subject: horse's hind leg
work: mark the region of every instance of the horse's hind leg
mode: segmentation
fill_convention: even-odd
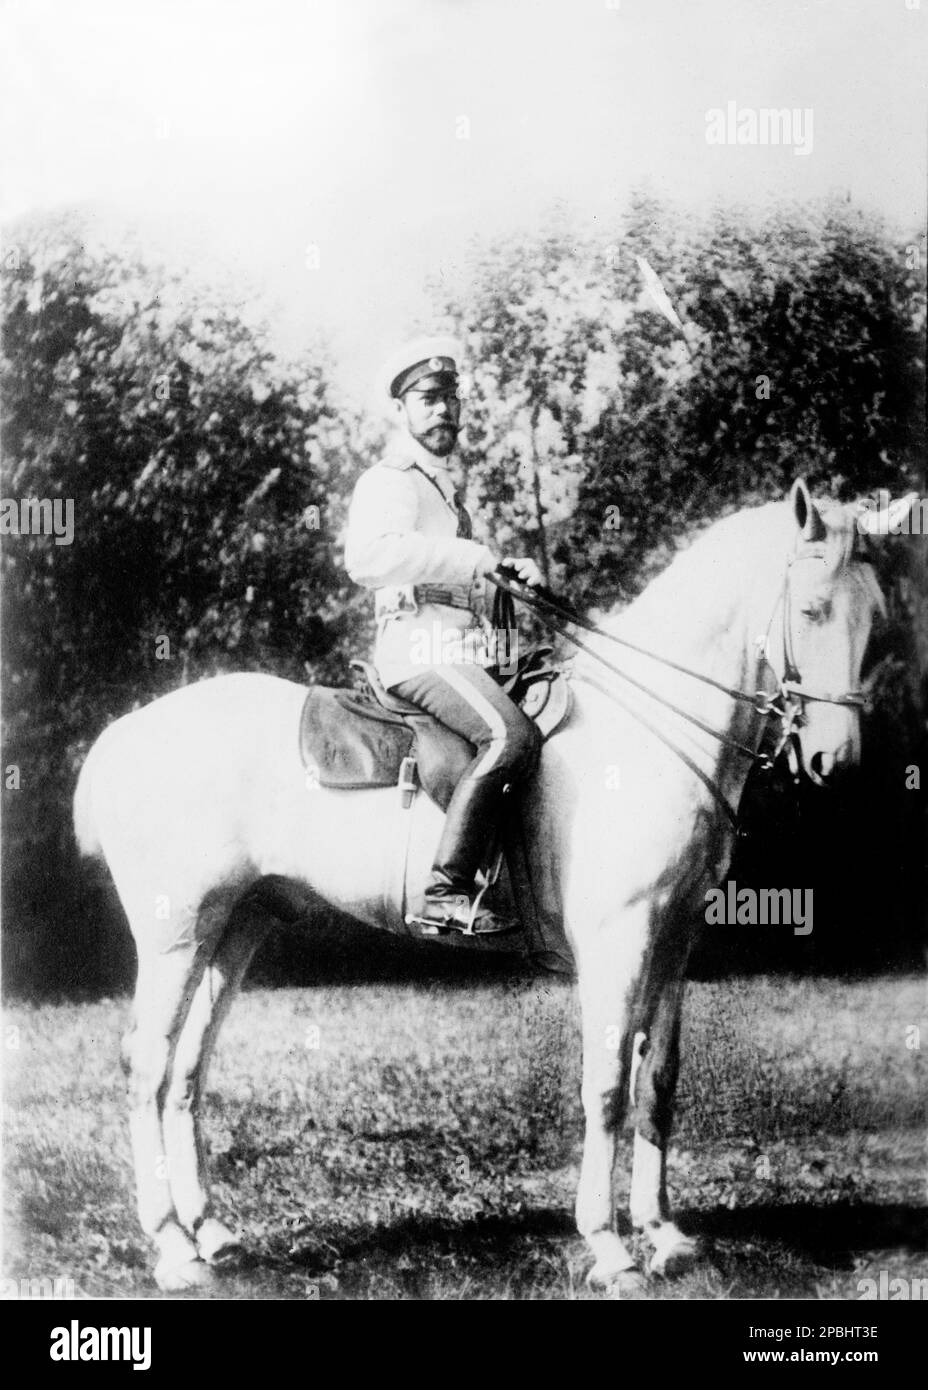
[[[219,1031],[256,949],[270,927],[270,920],[243,909],[233,913],[228,926],[204,972],[178,1040],[163,1109],[165,1145],[169,1160],[172,1199],[182,1226],[194,1236],[200,1259],[216,1265],[229,1262],[240,1251],[240,1239],[212,1214],[206,1148],[203,1140],[201,1106],[210,1060]]]
[[[174,1047],[206,965],[210,948],[190,942],[164,953],[140,940],[133,1028],[124,1043],[123,1057],[128,1076],[131,1140],[135,1170],[139,1218],[145,1234],[154,1242],[159,1256],[154,1276],[162,1289],[177,1290],[208,1282],[211,1273],[199,1258],[196,1245],[179,1220],[172,1197],[170,1162],[163,1134],[161,1107],[168,1086]]]
[[[635,1130],[630,1202],[632,1222],[645,1233],[655,1250],[649,1267],[653,1274],[669,1276],[680,1274],[692,1266],[697,1256],[697,1244],[681,1232],[672,1219],[666,1191],[666,1153],[672,1121],[679,1062],[680,1022],[685,980],[681,975],[661,985],[646,1035],[640,1063],[634,1078]]]

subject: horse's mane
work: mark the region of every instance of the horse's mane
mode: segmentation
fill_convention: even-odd
[[[648,584],[639,597],[620,612],[612,612],[602,624],[604,630],[626,636],[633,632],[652,637],[669,625],[679,637],[705,625],[707,615],[716,615],[721,626],[730,621],[734,611],[749,609],[755,599],[769,608],[782,582],[787,559],[796,541],[796,522],[789,502],[773,502],[736,511],[711,525],[675,555],[669,565]],[[852,563],[861,557],[854,509],[834,503],[818,502],[827,529],[823,544],[828,573],[836,574],[847,567],[878,608],[883,608],[882,593],[870,566]]]
[[[712,524],[676,554],[667,567],[648,583],[642,593],[625,608],[608,616],[602,627],[625,636],[632,632],[653,636],[671,620],[675,629],[684,632],[703,626],[706,613],[717,614],[723,621],[737,603],[743,603],[746,590],[769,578],[772,585],[785,560],[795,526],[787,503],[770,503],[733,513]]]

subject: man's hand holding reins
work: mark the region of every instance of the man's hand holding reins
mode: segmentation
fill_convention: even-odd
[[[533,559],[526,557],[519,558],[506,556],[500,561],[494,559],[485,565],[481,565],[481,573],[485,575],[497,569],[510,572],[514,578],[531,587],[538,587],[543,585],[543,576],[537,564]]]

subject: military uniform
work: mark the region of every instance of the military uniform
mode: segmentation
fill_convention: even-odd
[[[375,590],[376,641],[373,660],[382,681],[389,688],[418,673],[425,644],[432,644],[449,662],[489,664],[488,628],[484,616],[486,585],[479,568],[493,565],[493,551],[462,534],[471,529],[446,465],[407,434],[394,439],[384,458],[365,472],[356,486],[350,507],[345,550],[346,567],[354,582]],[[441,588],[447,589],[447,602],[442,602]]]
[[[431,452],[405,428],[398,431],[385,456],[361,476],[350,504],[345,549],[346,569],[356,582],[374,590],[377,627],[374,661],[383,684],[435,716],[475,745],[475,757],[452,796],[426,895],[426,915],[451,926],[490,931],[508,927],[489,913],[473,913],[474,878],[495,830],[504,788],[533,769],[541,743],[536,727],[505,694],[487,670],[494,656],[492,631],[485,615],[486,574],[496,566],[493,551],[471,539],[470,520],[456,493],[445,459]],[[400,401],[411,390],[457,381],[457,353],[433,339],[406,346],[385,370],[387,398]]]

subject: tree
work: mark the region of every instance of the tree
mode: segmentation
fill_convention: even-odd
[[[841,203],[780,210],[767,224],[742,210],[717,208],[701,222],[686,222],[641,189],[616,227],[602,236],[569,232],[557,221],[533,241],[511,240],[474,248],[463,287],[439,298],[439,311],[456,319],[475,364],[463,438],[472,500],[503,548],[516,544],[536,554],[547,576],[580,602],[604,607],[633,595],[694,531],[728,508],[781,496],[799,472],[820,492],[844,498],[882,486],[896,491],[915,483],[924,449],[924,276],[909,247],[896,244],[881,225]],[[644,296],[635,256],[647,256],[691,330],[697,348],[691,353]]]
[[[70,798],[72,779],[89,743],[112,718],[178,684],[222,670],[263,669],[305,680],[338,677],[363,623],[362,608],[336,553],[347,488],[356,465],[354,423],[335,398],[322,355],[286,370],[275,360],[263,329],[252,327],[239,312],[175,277],[112,253],[91,254],[70,225],[21,227],[16,256],[5,261],[2,353],[4,498],[47,499],[73,506],[73,540],[63,545],[47,534],[6,534],[3,550],[5,761],[21,767],[21,788],[7,792],[7,884],[31,898],[56,865],[64,875],[71,861]]]
[[[467,339],[474,368],[466,403],[462,449],[467,466],[470,499],[481,515],[488,515],[499,548],[533,551],[549,584],[555,579],[552,536],[571,514],[582,475],[581,449],[587,431],[606,403],[612,365],[609,355],[612,324],[603,320],[603,302],[588,248],[580,248],[579,257],[566,234],[555,229],[530,244],[515,238],[474,249],[464,290],[443,300],[440,312],[458,322]]]

